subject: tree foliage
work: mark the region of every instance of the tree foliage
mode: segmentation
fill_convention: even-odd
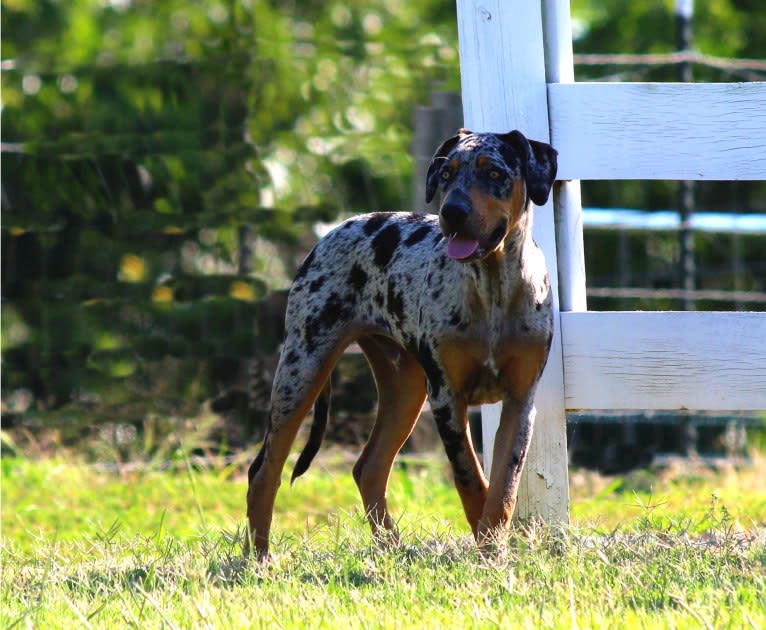
[[[407,152],[411,103],[423,98],[431,81],[457,79],[455,24],[439,2],[370,2],[363,10],[340,3],[194,2],[131,0],[92,1],[8,0],[3,10],[3,252],[3,390],[41,408],[56,408],[76,400],[96,400],[107,416],[133,396],[146,402],[129,408],[138,417],[166,401],[165,412],[185,401],[209,398],[239,370],[237,359],[275,351],[279,327],[262,325],[266,291],[284,285],[311,241],[311,225],[362,208],[404,208],[408,197],[410,161]]]
[[[178,1],[122,0],[5,0],[3,9],[2,302],[3,386],[5,409],[57,408],[77,402],[96,401],[102,414],[139,419],[150,410],[172,412],[210,397],[240,372],[239,358],[274,352],[279,329],[271,324],[267,291],[284,286],[313,239],[312,226],[347,213],[372,209],[409,209],[412,163],[409,152],[413,105],[425,102],[432,85],[459,90],[455,6],[435,0],[371,0],[367,3],[257,0]],[[673,49],[672,3],[575,0],[576,50],[592,52],[649,52]],[[698,4],[697,45],[712,54],[763,56],[766,49],[766,15],[755,0],[717,0]],[[635,198],[652,208],[668,204],[668,188],[593,188],[594,201]],[[763,196],[747,193],[747,202],[763,203]]]

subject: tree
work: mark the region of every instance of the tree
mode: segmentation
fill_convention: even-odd
[[[3,244],[3,390],[7,400],[32,400],[34,408],[73,411],[91,422],[92,410],[82,411],[83,401],[97,403],[99,417],[137,421],[151,411],[170,413],[192,409],[233,378],[243,358],[275,351],[277,331],[253,324],[267,319],[266,290],[284,286],[311,242],[311,225],[361,208],[401,208],[409,186],[409,120],[411,103],[424,95],[428,81],[457,76],[453,21],[446,21],[441,3],[370,3],[362,12],[339,3],[296,3],[291,8],[263,1],[194,3],[117,0],[108,3],[11,0],[4,7]],[[416,37],[420,54],[415,61],[407,56]],[[429,30],[420,28],[424,14],[436,22]]]
[[[439,0],[371,0],[365,3],[266,0],[193,2],[136,0],[5,0],[3,11],[2,291],[3,397],[7,409],[57,409],[56,422],[70,412],[87,423],[96,418],[139,421],[149,413],[190,413],[239,375],[243,358],[271,354],[279,340],[267,292],[284,286],[315,239],[311,226],[349,213],[378,209],[410,209],[412,160],[409,153],[413,104],[425,102],[433,85],[457,91],[459,84],[455,7]],[[672,0],[657,3],[575,0],[573,10],[579,27],[576,52],[652,52],[673,50]],[[766,16],[755,0],[720,0],[697,4],[696,43],[705,53],[763,57],[766,44]],[[673,202],[672,189],[664,184],[586,185],[587,204],[667,208]],[[700,186],[699,198],[713,207],[764,208],[764,186],[716,187]],[[655,78],[671,78],[673,68],[660,68]],[[578,70],[580,79],[606,72]]]

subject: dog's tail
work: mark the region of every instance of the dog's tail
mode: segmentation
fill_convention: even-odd
[[[327,425],[330,407],[331,395],[331,383],[329,377],[315,403],[312,424],[307,442],[300,455],[297,461],[291,477],[291,484],[308,469],[319,449],[324,437]]]

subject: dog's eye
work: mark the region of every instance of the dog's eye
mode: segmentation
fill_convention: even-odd
[[[495,169],[489,171],[489,175],[490,179],[494,180],[498,180],[501,176],[501,173],[497,170],[493,170]]]
[[[442,170],[441,176],[442,180],[446,181],[450,179],[452,175],[451,176],[451,172],[447,169],[443,171]]]

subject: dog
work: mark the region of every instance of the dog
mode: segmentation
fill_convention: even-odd
[[[428,398],[468,523],[479,545],[488,545],[509,526],[533,429],[535,389],[545,365],[553,334],[552,296],[543,254],[532,238],[532,204],[545,204],[556,176],[557,152],[549,144],[530,140],[517,130],[506,133],[475,133],[462,129],[439,145],[426,173],[426,203],[439,194],[439,215],[379,212],[351,217],[321,239],[300,266],[288,297],[283,345],[273,384],[269,421],[263,445],[249,469],[247,504],[250,540],[260,558],[267,558],[274,503],[282,470],[301,423],[314,404],[313,420],[307,443],[297,461],[292,480],[305,473],[320,446],[329,415],[331,371],[348,344],[357,342],[374,372],[379,402],[374,428],[352,471],[375,539],[398,541],[395,524],[387,507],[387,485],[394,459],[413,429],[424,402]],[[503,405],[488,481],[474,451],[467,421],[467,406],[501,401]]]

